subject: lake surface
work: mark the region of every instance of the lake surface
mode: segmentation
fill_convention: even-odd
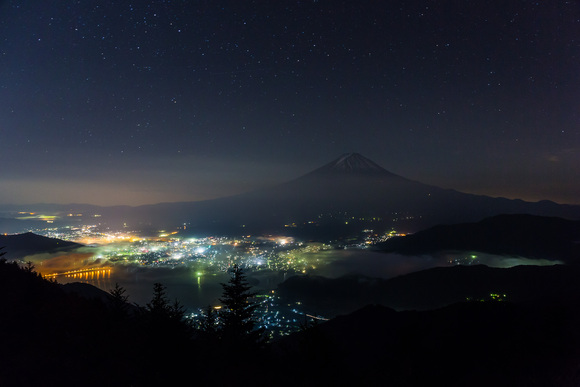
[[[153,293],[153,284],[162,283],[166,288],[168,298],[172,301],[176,299],[190,311],[210,305],[218,305],[223,289],[220,283],[227,283],[230,277],[228,273],[222,272],[199,275],[195,268],[181,267],[174,268],[154,267],[142,267],[131,265],[114,265],[105,273],[97,275],[81,274],[74,276],[60,276],[56,278],[57,282],[62,283],[82,282],[91,284],[105,291],[109,291],[114,288],[116,283],[126,289],[129,301],[143,306],[150,301]],[[253,291],[269,291],[276,289],[277,285],[290,276],[289,274],[262,270],[263,271],[247,271],[248,282],[254,287]]]
[[[210,305],[217,305],[222,294],[222,283],[226,283],[230,278],[228,273],[224,272],[201,274],[192,267],[179,266],[174,268],[162,267],[152,267],[117,264],[111,265],[111,271],[100,275],[81,275],[74,277],[57,277],[58,283],[85,282],[91,284],[105,291],[109,291],[114,288],[116,283],[125,288],[130,302],[144,305],[151,300],[154,283],[159,282],[166,286],[168,298],[172,301],[177,299],[190,311]],[[508,267],[529,264],[554,264],[559,262],[529,259],[518,257],[506,257],[482,254],[474,255],[463,253],[449,253],[438,257],[426,256],[404,256],[393,254],[386,254],[361,250],[329,250],[316,253],[317,258],[322,263],[316,270],[312,270],[307,274],[335,278],[350,274],[356,274],[376,278],[390,278],[434,267],[462,264],[484,264],[495,267]],[[272,291],[287,278],[298,274],[262,270],[258,271],[247,271],[248,282],[254,287],[253,291]]]

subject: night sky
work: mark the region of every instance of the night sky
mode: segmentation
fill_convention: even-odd
[[[242,192],[294,179],[348,152],[359,152],[394,173],[429,184],[461,191],[532,200],[549,199],[564,203],[580,203],[580,1],[466,1],[183,1],[92,1],[0,0],[0,203],[71,202],[108,205],[200,200]]]

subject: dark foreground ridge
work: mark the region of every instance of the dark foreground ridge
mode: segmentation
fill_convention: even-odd
[[[371,305],[275,343],[275,351],[283,354],[298,372],[292,375],[306,377],[310,371],[314,375],[307,379],[312,385],[328,385],[332,383],[348,385],[443,386],[577,386],[579,381],[577,313],[570,313],[574,309],[547,306],[530,308],[507,302],[491,302],[466,302],[431,311],[398,312],[380,305]],[[303,380],[295,376],[296,383]]]
[[[117,289],[105,297],[82,296],[55,283],[43,279],[31,269],[0,260],[0,339],[3,345],[0,355],[0,385],[42,386],[134,386],[181,385],[188,379],[196,384],[269,386],[370,385],[420,386],[429,385],[511,386],[518,385],[559,386],[577,386],[580,381],[580,336],[578,332],[580,295],[576,282],[578,267],[571,271],[538,267],[535,274],[517,269],[504,269],[506,277],[520,277],[515,286],[528,280],[541,289],[552,287],[551,297],[543,298],[532,292],[526,301],[510,300],[510,293],[500,298],[456,302],[446,307],[434,310],[397,312],[384,306],[370,305],[318,325],[305,325],[304,330],[273,343],[247,346],[239,340],[234,348],[213,340],[210,330],[201,332],[186,324],[182,314],[164,300],[163,287],[156,286],[153,299],[146,307],[128,308],[122,293]],[[431,276],[432,287],[445,288],[454,277],[431,271],[417,274],[426,283]],[[480,286],[500,290],[501,281],[495,282],[501,276],[498,268],[493,275],[479,275]],[[439,272],[456,271],[460,268],[444,268]],[[475,279],[464,272],[466,282]],[[485,272],[483,268],[464,269]]]

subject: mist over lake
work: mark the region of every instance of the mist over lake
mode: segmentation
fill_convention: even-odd
[[[195,266],[159,267],[148,267],[130,264],[112,265],[111,273],[104,275],[79,275],[75,277],[57,277],[58,283],[85,282],[91,284],[105,291],[109,291],[114,288],[116,283],[125,288],[130,302],[145,305],[152,297],[153,284],[159,282],[166,286],[168,298],[172,301],[176,299],[191,311],[210,305],[218,305],[222,292],[221,283],[228,282],[229,276],[226,272],[202,273]],[[352,249],[353,250],[333,250],[311,253],[311,258],[322,262],[317,268],[309,271],[307,275],[317,275],[329,278],[337,278],[347,275],[360,275],[369,277],[386,279],[434,267],[457,265],[458,259],[470,260],[466,264],[476,263],[505,268],[520,265],[548,265],[561,263],[557,261],[536,260],[519,257],[509,257],[486,254],[477,254],[476,258],[463,252],[452,252],[437,256],[407,256]],[[247,270],[248,282],[254,286],[254,291],[274,291],[278,285],[291,276],[302,274],[267,270]],[[67,257],[78,260],[79,253],[72,253]],[[62,262],[66,260],[67,256],[52,257]],[[50,258],[45,257],[45,262],[50,262]]]

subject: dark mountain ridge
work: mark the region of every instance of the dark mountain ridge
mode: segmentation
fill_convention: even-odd
[[[327,382],[330,377],[334,383],[375,385],[384,383],[409,386],[438,385],[469,386],[577,386],[580,381],[580,370],[578,366],[580,335],[577,329],[580,319],[577,306],[580,301],[580,265],[522,266],[502,269],[478,265],[434,268],[386,280],[354,276],[332,279],[317,277],[292,277],[279,286],[278,292],[286,303],[300,301],[307,312],[324,314],[334,308],[329,321],[312,325],[308,329],[283,338],[273,344],[273,353],[286,361],[289,368],[298,370],[289,376],[288,385],[311,373],[320,377],[313,384]],[[317,372],[321,369],[326,370],[323,377]]]
[[[544,217],[525,214],[504,215],[484,219],[479,222],[448,225],[440,225],[402,237],[394,238],[376,246],[376,250],[411,255],[434,254],[444,251],[455,250],[462,251],[475,251],[499,255],[511,255],[552,260],[561,260],[567,263],[579,263],[580,255],[580,221],[576,221],[554,217]]]
[[[313,276],[294,276],[278,285],[278,294],[288,302],[300,301],[309,313],[333,316],[351,312],[368,304],[380,304],[398,310],[426,310],[438,308],[467,300],[491,300],[491,294],[500,294],[502,299],[521,304],[534,304],[557,305],[561,302],[580,302],[580,284],[577,280],[580,276],[580,265],[530,266],[518,266],[507,269],[501,268],[493,268],[482,265],[465,266],[458,265],[449,267],[438,267],[387,279],[371,278],[353,275],[335,279]]]
[[[43,253],[47,253],[70,250],[84,246],[77,243],[62,240],[54,238],[50,238],[35,234],[31,232],[12,235],[0,235],[0,247],[6,247],[1,251],[6,252],[5,258],[8,259],[22,258],[28,255]]]
[[[507,302],[459,302],[438,310],[397,312],[380,305],[368,305],[350,314],[341,316],[285,338],[274,344],[274,353],[284,360],[290,371],[286,380],[287,386],[307,378],[312,384],[424,386],[577,386],[580,380],[577,363],[579,336],[576,332],[576,325],[580,319],[572,304],[559,309],[549,306],[524,306]]]

